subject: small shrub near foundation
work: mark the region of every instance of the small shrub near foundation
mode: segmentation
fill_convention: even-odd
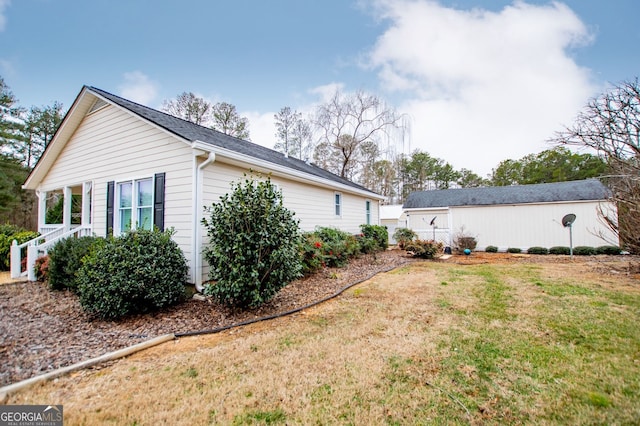
[[[520,248],[510,247],[508,248],[507,249],[507,253],[515,253],[513,254],[521,253],[522,251]]]
[[[413,257],[421,258],[426,259],[432,259],[440,256],[443,252],[443,243],[432,240],[415,240],[411,242],[406,244],[405,250],[411,253]]]
[[[135,230],[118,237],[109,239],[86,257],[77,275],[80,303],[85,310],[103,319],[117,319],[130,314],[150,312],[182,301],[186,297],[185,286],[188,268],[185,257],[179,247],[172,239],[173,230],[165,231]]]
[[[530,247],[527,251],[528,254],[546,255],[550,252],[549,251],[548,249],[544,247],[534,246],[535,247]]]
[[[76,275],[82,265],[82,259],[90,253],[91,249],[95,246],[103,243],[104,239],[98,237],[87,236],[78,238],[70,237],[56,243],[49,252],[48,285],[53,290],[63,290],[68,289],[76,292],[78,284],[76,280]]]
[[[496,253],[498,252],[498,248],[499,247],[490,245],[485,248],[485,252],[492,253]]]
[[[418,235],[412,230],[408,228],[401,227],[396,229],[393,235],[394,240],[397,241],[398,245],[400,249],[404,249],[405,245],[410,242],[417,238]]]
[[[388,246],[388,231],[385,226],[377,225],[368,225],[364,224],[360,226],[362,233],[361,237],[365,239],[369,239],[373,240],[376,244],[368,244],[367,251],[361,250],[364,253],[369,253],[373,252],[386,250]]]
[[[620,247],[611,245],[606,245],[604,246],[600,246],[596,248],[596,250],[597,254],[604,255],[618,255],[622,252],[621,251]]]
[[[573,252],[576,255],[583,256],[596,255],[597,253],[596,249],[594,247],[586,246],[578,246],[574,247]]]
[[[570,253],[570,248],[566,246],[554,246],[549,249],[549,254],[558,255],[569,255]]]

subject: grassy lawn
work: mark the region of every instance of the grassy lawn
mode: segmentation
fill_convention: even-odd
[[[335,424],[640,424],[640,283],[621,274],[596,274],[583,264],[500,264],[464,265],[423,262],[383,274],[348,291],[344,296],[297,315],[241,328],[218,335],[185,338],[147,350],[97,370],[82,371],[24,391],[11,397],[8,403],[64,404],[65,424]]]

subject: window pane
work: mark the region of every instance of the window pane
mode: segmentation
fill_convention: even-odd
[[[341,214],[341,194],[335,194],[335,212],[336,216],[340,216]]]
[[[151,178],[146,180],[138,181],[137,187],[137,206],[152,206],[152,199],[153,193],[152,182]]]
[[[128,182],[119,184],[119,191],[120,195],[119,206],[121,208],[130,208],[132,205],[132,182]]]
[[[138,208],[137,228],[142,229],[151,230],[153,223],[152,214],[152,210],[151,206],[146,208]]]
[[[121,232],[125,232],[131,229],[131,210],[130,208],[128,209],[120,209],[119,212],[119,231]]]

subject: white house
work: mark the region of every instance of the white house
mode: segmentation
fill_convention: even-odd
[[[421,239],[435,239],[451,247],[455,234],[462,232],[477,239],[479,249],[496,245],[502,252],[508,248],[519,248],[523,250],[536,246],[548,248],[555,246],[569,246],[571,237],[574,246],[584,246],[619,245],[617,235],[607,227],[598,215],[598,208],[615,215],[615,206],[608,201],[610,193],[599,180],[589,179],[580,181],[513,186],[453,189],[413,192],[402,206],[407,217],[407,227],[416,231]],[[562,225],[562,218],[568,214],[573,214],[577,216],[570,230]]]
[[[286,156],[270,149],[185,121],[93,87],[85,86],[81,90],[52,140],[24,184],[24,188],[35,190],[39,200],[39,230],[44,236],[25,245],[28,256],[27,272],[20,272],[20,247],[12,248],[12,276],[28,273],[30,279],[34,279],[31,266],[38,254],[46,251],[57,239],[72,235],[96,235],[119,234],[130,228],[156,226],[162,229],[175,228],[174,238],[189,261],[191,280],[199,288],[208,271],[208,266],[203,264],[201,253],[207,239],[201,224],[204,209],[230,190],[230,182],[242,179],[246,173],[268,174],[273,182],[282,192],[284,205],[295,212],[302,230],[312,230],[317,226],[331,226],[350,232],[358,232],[361,224],[379,224],[379,205],[384,197],[307,162]],[[47,203],[53,196],[64,197],[64,212],[62,224],[45,223]],[[72,201],[78,205],[72,209]]]

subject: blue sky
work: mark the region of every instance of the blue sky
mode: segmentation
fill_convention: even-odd
[[[344,91],[364,90],[377,94],[411,119],[410,136],[398,150],[421,149],[460,168],[470,169],[484,176],[503,159],[517,158],[549,148],[545,141],[564,124],[569,124],[589,98],[606,89],[607,85],[639,76],[640,4],[637,0],[566,0],[561,2],[488,0],[320,0],[246,0],[224,1],[188,0],[0,0],[0,73],[23,106],[51,104],[55,99],[69,107],[83,84],[92,85],[155,108],[185,90],[193,92],[213,102],[226,101],[235,104],[241,114],[249,118],[252,141],[271,147],[275,143],[273,114],[285,106],[307,113],[337,87]]]

